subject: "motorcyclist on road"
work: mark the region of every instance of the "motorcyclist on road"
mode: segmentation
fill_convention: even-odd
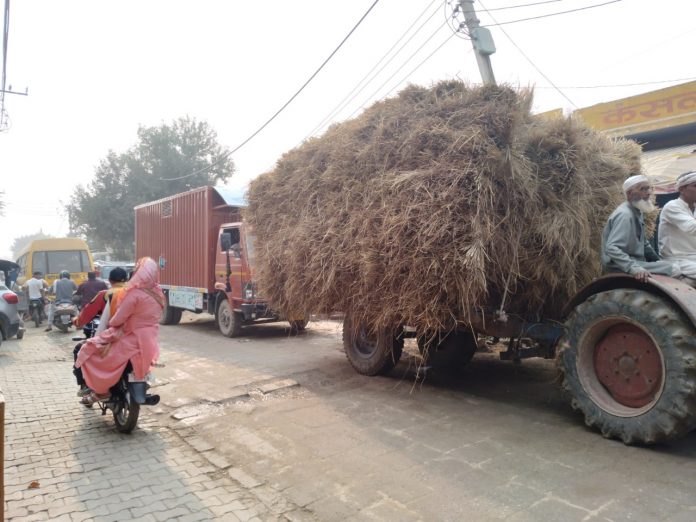
[[[127,272],[122,268],[118,267],[111,270],[108,278],[112,288],[99,291],[93,299],[83,307],[78,317],[73,320],[73,323],[76,328],[81,328],[97,316],[101,315],[104,311],[107,304],[110,303],[110,315],[115,314],[118,299],[114,300],[114,297],[118,295],[125,286],[128,278]]]
[[[52,331],[52,324],[55,312],[56,306],[62,303],[72,303],[72,295],[77,289],[76,283],[70,279],[70,273],[64,269],[60,274],[60,278],[55,281],[53,285],[52,292],[55,296],[55,299],[49,308],[48,315],[48,325],[45,331]]]
[[[39,271],[35,271],[32,278],[28,279],[23,285],[27,292],[27,304],[38,301],[40,305],[40,309],[42,312],[45,304],[45,291],[49,286],[47,282],[42,277],[42,272]]]
[[[138,261],[128,284],[121,294],[117,312],[109,318],[108,328],[95,337],[88,339],[80,350],[75,366],[82,369],[84,377],[92,392],[82,398],[81,403],[89,406],[110,396],[110,388],[118,381],[129,362],[132,366],[132,372],[137,380],[144,380],[152,365],[159,357],[158,335],[159,329],[159,319],[166,299],[159,285],[159,268],[157,263],[150,258],[145,257]]]
[[[81,298],[80,307],[83,308],[91,302],[99,292],[109,289],[107,285],[104,281],[97,279],[95,272],[91,271],[87,273],[88,280],[80,284],[76,292]]]
[[[108,323],[108,316],[115,314],[117,310],[120,299],[120,295],[125,287],[128,276],[127,272],[122,268],[118,267],[111,270],[109,275],[110,289],[100,291],[87,305],[83,307],[78,317],[73,320],[73,323],[76,328],[81,328],[98,316],[101,316],[102,326],[106,327]],[[75,376],[79,387],[77,396],[81,397],[91,392],[85,382],[80,368],[73,367],[73,373]],[[76,362],[79,351],[83,344],[81,341],[75,347],[73,352],[74,358]]]

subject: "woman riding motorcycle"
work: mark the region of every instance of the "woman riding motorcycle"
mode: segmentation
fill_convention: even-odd
[[[101,320],[100,327],[97,332],[93,332],[94,335],[104,330],[108,323],[110,316],[116,313],[120,299],[120,295],[125,288],[128,276],[126,271],[123,268],[117,267],[112,269],[109,275],[109,281],[111,288],[99,292],[87,305],[83,307],[78,317],[73,320],[73,323],[76,328],[82,328],[89,323],[96,317],[100,316]],[[73,367],[73,373],[75,376],[79,387],[78,396],[81,397],[91,392],[84,379],[81,368]],[[76,362],[79,351],[84,343],[80,342],[75,347],[73,354]]]
[[[79,351],[75,367],[81,368],[85,381],[92,391],[81,399],[82,403],[89,406],[98,401],[107,399],[110,395],[109,390],[119,379],[130,360],[136,379],[143,380],[159,356],[158,334],[159,330],[159,317],[166,300],[159,286],[159,269],[156,262],[146,257],[138,261],[125,290],[121,292],[117,311],[109,320],[107,329],[92,338],[87,340]]]

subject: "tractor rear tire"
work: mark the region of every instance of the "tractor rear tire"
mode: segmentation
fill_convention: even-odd
[[[359,374],[368,376],[383,375],[389,373],[400,360],[403,350],[404,342],[403,338],[396,335],[391,331],[382,330],[375,334],[368,331],[365,325],[354,325],[350,317],[346,315],[343,326],[343,345],[348,361]]]
[[[559,367],[563,375],[563,388],[572,397],[572,406],[584,414],[586,425],[598,428],[605,437],[620,439],[626,444],[652,444],[684,435],[696,427],[696,328],[677,306],[668,299],[639,290],[629,289],[618,289],[595,294],[576,307],[566,322],[567,332],[558,354]]]

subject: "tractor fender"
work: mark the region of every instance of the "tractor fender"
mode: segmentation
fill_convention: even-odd
[[[638,289],[667,298],[680,308],[692,323],[696,326],[696,289],[679,280],[667,276],[653,275],[648,279],[647,283],[643,283],[637,280],[632,276],[622,273],[611,273],[594,280],[579,291],[566,305],[563,310],[562,316],[565,320],[573,309],[592,295],[605,291],[624,288],[629,289]]]

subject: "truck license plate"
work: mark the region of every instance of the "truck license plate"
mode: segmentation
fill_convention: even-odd
[[[194,292],[183,290],[172,290],[169,291],[169,304],[174,307],[186,309],[194,311],[203,309],[202,308],[203,295],[198,292]]]

